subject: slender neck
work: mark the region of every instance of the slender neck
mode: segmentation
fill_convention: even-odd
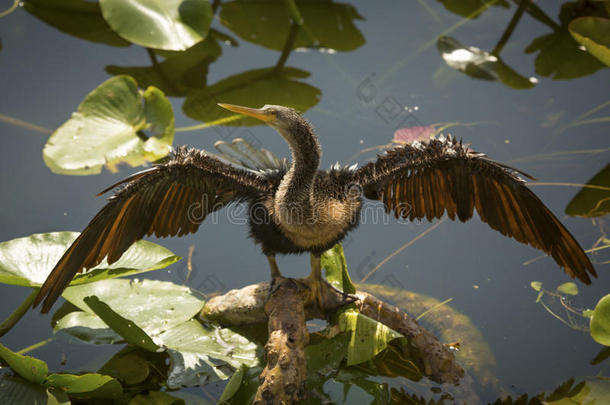
[[[288,143],[292,157],[292,161],[291,166],[281,182],[276,195],[276,201],[280,206],[287,207],[299,207],[307,210],[311,205],[311,200],[314,180],[319,167],[321,156],[321,149],[312,127],[305,121],[301,122],[296,122],[290,129],[277,129]]]

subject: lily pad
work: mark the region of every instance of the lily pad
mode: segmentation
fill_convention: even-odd
[[[601,299],[596,306],[590,320],[590,333],[594,340],[599,343],[606,346],[610,346],[610,293]]]
[[[221,379],[228,379],[234,370],[244,365],[250,368],[259,364],[259,346],[237,333],[229,329],[214,327],[205,327],[196,320],[191,320],[175,327],[157,336],[157,341],[167,347],[170,358],[170,370],[167,382],[169,388],[178,388],[184,386],[198,386],[210,381]]]
[[[155,352],[160,349],[147,334],[132,321],[123,317],[115,312],[105,303],[101,301],[95,296],[87,296],[83,300],[94,312],[100,318],[116,332],[125,339],[126,342],[142,349]]]
[[[303,112],[316,105],[319,101],[321,93],[317,88],[295,79],[308,77],[310,73],[294,68],[284,68],[279,71],[274,68],[267,68],[253,70],[226,78],[206,88],[195,91],[188,95],[183,106],[184,113],[194,119],[206,122],[213,122],[223,118],[236,117],[234,121],[228,122],[224,125],[250,126],[265,124],[254,118],[241,116],[216,106],[218,102],[228,103],[253,107],[261,107],[266,104],[272,104],[288,106]]]
[[[0,243],[0,282],[8,284],[35,287],[42,284],[63,254],[79,234],[75,232],[54,232],[37,234]],[[138,241],[127,250],[118,261],[109,266],[105,260],[94,268],[82,274],[78,274],[70,285],[81,284],[160,269],[166,267],[180,259],[167,249],[148,241]]]
[[[187,50],[178,52],[168,51],[163,52],[165,60],[152,66],[132,67],[125,67],[110,65],[104,69],[112,75],[131,75],[142,87],[153,86],[162,90],[169,97],[183,97],[190,91],[205,87],[207,83],[206,78],[208,71],[209,64],[216,60],[221,54],[221,48],[214,36],[210,35],[205,40],[198,43]]]
[[[610,19],[605,18],[588,16],[577,18],[569,24],[569,30],[574,39],[584,46],[588,52],[610,67]]]
[[[0,344],[0,357],[10,366],[13,371],[28,381],[37,384],[42,384],[47,376],[48,370],[48,366],[44,361],[28,356],[18,354],[5,347],[4,345]]]
[[[96,315],[78,310],[67,314],[60,318],[54,326],[54,332],[62,331],[84,342],[95,344],[112,344],[122,342],[124,338],[108,327],[106,323]]]
[[[329,51],[352,51],[365,44],[365,39],[353,22],[363,19],[351,4],[338,3],[328,0],[324,1],[299,1],[295,2],[305,27],[299,30],[292,48],[319,48]],[[223,3],[221,7],[220,18],[221,23],[243,39],[273,50],[282,50],[289,34],[291,23],[291,13],[284,1],[250,1],[238,0]]]
[[[174,117],[170,102],[158,88],[150,87],[144,91],[139,90],[134,79],[128,76],[116,76],[104,82],[90,93],[79,106],[77,111],[50,136],[43,150],[43,158],[48,167],[57,174],[84,175],[100,173],[104,164],[112,171],[116,171],[116,166],[122,162],[134,166],[160,159],[169,153],[174,134]]]
[[[562,284],[557,287],[557,291],[564,294],[569,295],[577,295],[578,293],[578,289],[577,285],[573,282],[567,282]]]
[[[610,213],[610,191],[591,188],[583,187],[572,199],[566,208],[566,214],[572,216],[579,216],[591,218],[605,215]],[[587,183],[587,185],[598,186],[610,188],[610,164],[608,164],[592,178]]]
[[[83,375],[65,374],[50,374],[45,382],[45,386],[58,388],[70,396],[79,399],[107,399],[118,400],[122,395],[123,391],[119,382],[112,377],[95,373],[88,373]]]
[[[113,29],[122,37],[129,41],[146,47],[170,50],[184,50],[203,40],[207,35],[212,19],[212,9],[208,0],[100,0],[100,4],[104,18]]]
[[[185,405],[185,399],[177,398],[165,392],[157,391],[150,391],[149,393],[136,395],[129,403],[129,405]]]
[[[18,376],[4,374],[0,376],[0,404],[23,405],[39,404],[44,405],[69,405],[70,401],[67,395],[58,389],[50,388],[48,389],[40,385],[28,381]]]
[[[102,43],[113,46],[123,47],[130,46],[129,42],[123,39],[115,33],[103,18],[99,4],[97,3],[84,0],[26,0],[24,3],[24,9],[39,19],[65,33],[82,39],[98,43]]]
[[[80,309],[90,314],[95,314],[84,301],[85,297],[95,295],[122,317],[130,320],[152,337],[187,321],[200,312],[204,302],[203,297],[197,292],[186,287],[167,282],[151,280],[136,280],[117,279],[70,287],[65,290],[63,295],[65,299]]]

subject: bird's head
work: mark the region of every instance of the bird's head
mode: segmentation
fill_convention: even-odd
[[[261,120],[274,129],[284,137],[289,144],[294,145],[300,144],[313,136],[313,130],[311,126],[295,109],[288,107],[276,105],[266,105],[259,109],[246,107],[230,104],[218,103],[219,106],[228,110],[252,117]]]

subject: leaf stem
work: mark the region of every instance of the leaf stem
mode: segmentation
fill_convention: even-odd
[[[41,288],[37,287],[32,289],[32,291],[15,311],[5,320],[0,324],[0,337],[4,335],[11,330],[26,313],[29,309],[38,293]]]
[[[53,337],[52,337],[36,343],[18,351],[17,354],[21,354],[22,355],[29,352],[39,348],[49,343],[53,340]]]
[[[498,56],[508,41],[526,9],[527,6],[530,2],[530,0],[523,0],[520,1],[517,9],[497,44],[491,52],[492,55]]]
[[[14,0],[12,6],[11,6],[6,10],[2,12],[0,12],[0,18],[4,17],[16,10],[16,9],[19,5],[20,0]]]

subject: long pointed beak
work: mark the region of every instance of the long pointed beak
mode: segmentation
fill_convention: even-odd
[[[273,121],[277,116],[272,112],[261,109],[257,109],[235,105],[223,103],[216,103],[221,107],[234,112],[253,117],[263,121],[268,122]]]

